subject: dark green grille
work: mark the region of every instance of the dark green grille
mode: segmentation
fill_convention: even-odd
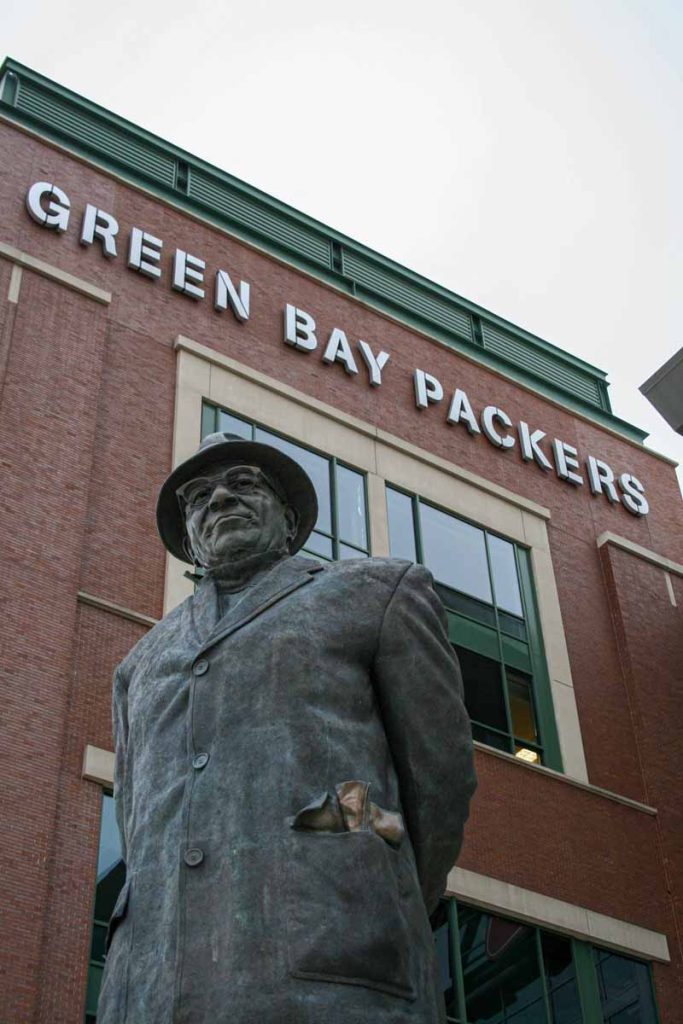
[[[189,197],[213,210],[217,210],[241,227],[273,240],[284,248],[292,250],[299,255],[329,267],[331,258],[330,252],[331,242],[323,236],[306,229],[269,208],[254,197],[242,194],[235,188],[201,171],[191,171],[188,191]]]
[[[482,337],[485,350],[497,354],[515,366],[529,371],[555,387],[573,392],[578,397],[594,405],[601,406],[601,391],[599,383],[587,373],[583,373],[579,368],[565,365],[551,353],[531,346],[528,341],[519,339],[482,321]]]
[[[16,107],[38,121],[48,123],[52,130],[67,139],[79,142],[96,152],[104,150],[118,163],[133,168],[157,182],[172,186],[175,174],[175,158],[145,143],[140,143],[126,131],[125,126],[109,125],[100,117],[91,116],[86,112],[69,104],[61,97],[55,97],[29,82],[22,81],[18,94]]]
[[[473,340],[472,319],[469,313],[461,309],[454,303],[441,299],[427,288],[423,288],[399,276],[395,271],[383,269],[367,259],[343,248],[342,253],[342,263],[343,273],[364,289],[376,296],[386,299],[398,306],[407,307],[413,313],[469,341]]]

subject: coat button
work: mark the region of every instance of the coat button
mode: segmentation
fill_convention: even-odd
[[[202,850],[198,848],[189,848],[184,855],[184,861],[188,867],[196,867],[204,860],[204,854]]]
[[[193,667],[193,674],[196,676],[200,676],[204,674],[208,671],[209,667],[209,662],[205,659],[199,659]]]
[[[194,769],[200,770],[204,768],[207,764],[209,760],[209,753],[202,752],[194,757],[192,761],[192,765]]]

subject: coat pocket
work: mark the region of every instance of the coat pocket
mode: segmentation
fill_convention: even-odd
[[[294,977],[368,987],[409,1000],[416,998],[411,966],[409,934],[403,911],[399,880],[403,856],[372,831],[332,833],[292,831],[290,838],[288,914],[290,972]]]
[[[128,907],[130,888],[130,880],[126,879],[116,901],[108,926],[105,941],[105,952],[108,952],[115,933],[121,923],[125,919]]]

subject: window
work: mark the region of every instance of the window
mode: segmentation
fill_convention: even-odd
[[[657,1024],[652,1001],[652,988],[649,968],[645,963],[621,956],[605,949],[593,949],[593,956],[598,978],[601,1010],[605,1024]]]
[[[125,880],[126,868],[121,856],[120,840],[115,818],[113,797],[107,793],[103,793],[96,882],[94,916],[86,998],[85,1024],[94,1024],[105,959],[105,942],[107,927],[117,898]]]
[[[233,433],[250,440],[258,441],[272,445],[291,457],[307,472],[315,487],[319,509],[317,523],[301,552],[325,560],[369,557],[369,548],[365,475],[337,460],[317,453],[243,418],[205,401],[202,410],[202,437],[217,431]]]
[[[550,932],[512,920],[492,915],[453,900],[441,903],[435,937],[441,984],[446,1004],[447,1020],[456,1024],[628,1024],[657,1024],[649,968],[647,964]],[[610,980],[603,981],[603,965],[608,965],[604,975]]]
[[[450,639],[459,656],[465,688],[465,702],[472,721],[474,739],[533,763],[543,763],[561,771],[561,761],[532,583],[529,556],[526,549],[414,496],[389,486],[386,490],[391,555],[424,563],[434,575],[437,590],[447,610]]]

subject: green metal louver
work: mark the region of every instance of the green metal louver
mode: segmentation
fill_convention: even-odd
[[[388,300],[398,306],[407,307],[426,321],[435,323],[444,328],[469,341],[473,341],[472,320],[470,314],[455,305],[439,298],[427,289],[414,285],[407,279],[403,279],[396,273],[379,268],[370,261],[342,247],[342,272],[368,293]]]
[[[138,141],[121,126],[107,124],[102,118],[93,116],[30,82],[22,81],[17,96],[16,109],[27,114],[36,121],[49,124],[54,132],[71,141],[78,141],[94,153],[106,151],[111,158],[122,166],[134,168],[145,176],[161,184],[173,186],[176,162],[172,156]]]
[[[273,211],[255,198],[240,193],[228,184],[201,171],[192,170],[189,177],[188,196],[212,210],[218,210],[238,225],[267,239],[273,239],[284,248],[292,250],[303,257],[321,264],[329,268],[331,264],[331,241],[322,235],[313,232]]]
[[[600,382],[577,367],[564,365],[551,354],[540,349],[536,349],[510,334],[494,327],[482,320],[482,334],[484,349],[500,356],[512,364],[533,374],[560,389],[571,391],[578,397],[589,403],[600,406],[602,402]]]

